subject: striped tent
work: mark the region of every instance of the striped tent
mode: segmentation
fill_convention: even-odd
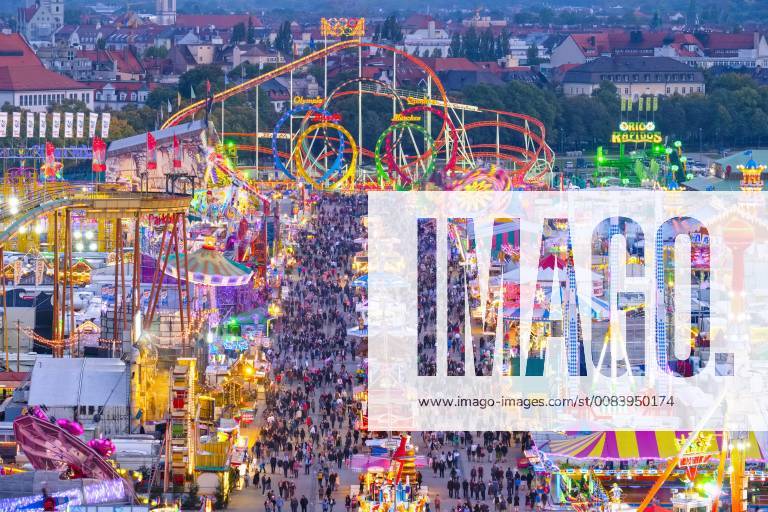
[[[570,435],[564,439],[544,441],[539,447],[540,450],[553,456],[567,457],[581,459],[667,459],[678,454],[679,449],[676,441],[688,436],[692,433],[688,431],[614,431],[610,432],[596,432],[584,435]],[[747,451],[747,458],[751,460],[760,460],[764,458],[763,451],[754,433],[750,433],[749,444]],[[706,451],[710,453],[719,453],[722,437],[720,432],[714,432],[709,446]]]
[[[215,249],[204,247],[189,254],[188,259],[185,254],[180,254],[180,268],[184,270],[185,257],[187,260],[190,282],[209,286],[241,286],[249,282],[254,272],[248,267],[228,259]],[[166,269],[166,274],[176,278],[176,266],[175,255],[171,254]]]

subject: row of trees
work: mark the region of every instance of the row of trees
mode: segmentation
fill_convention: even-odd
[[[480,33],[474,27],[470,27],[462,37],[459,33],[454,33],[449,47],[448,54],[449,57],[464,57],[472,61],[491,61],[499,59],[509,54],[510,49],[509,42],[510,37],[505,28],[498,36],[494,36],[490,28]]]
[[[707,93],[683,96],[677,95],[660,99],[658,112],[647,115],[654,120],[658,128],[670,141],[679,140],[690,150],[717,150],[732,147],[758,147],[768,142],[768,86],[761,86],[748,75],[730,73],[707,79]],[[605,82],[590,96],[566,97],[552,90],[512,81],[503,87],[481,85],[471,86],[461,91],[462,99],[469,103],[532,115],[543,121],[547,129],[547,137],[551,146],[560,151],[573,149],[594,150],[598,145],[609,145],[611,132],[615,131],[621,119],[620,104],[615,85]],[[634,115],[645,120],[646,114],[635,111]]]

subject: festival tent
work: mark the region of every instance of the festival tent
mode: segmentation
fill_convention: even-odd
[[[580,459],[612,459],[616,460],[637,459],[666,459],[676,456],[679,452],[678,442],[684,437],[691,435],[690,431],[620,431],[616,432],[596,432],[585,435],[569,435],[563,439],[555,439],[547,440],[539,445],[538,449],[552,456],[566,457]],[[747,459],[755,460],[764,459],[764,450],[754,433],[750,433]],[[709,445],[706,449],[706,453],[719,453],[722,436],[720,432],[705,432],[713,435]]]

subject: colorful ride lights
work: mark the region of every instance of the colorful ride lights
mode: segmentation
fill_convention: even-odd
[[[19,212],[19,206],[20,202],[18,198],[14,196],[13,196],[8,199],[8,209],[10,214],[13,215],[17,215]]]
[[[98,245],[95,239],[95,233],[91,230],[86,230],[82,231],[74,231],[72,235],[75,241],[74,246],[75,251],[80,252],[87,250],[92,252],[98,250]]]

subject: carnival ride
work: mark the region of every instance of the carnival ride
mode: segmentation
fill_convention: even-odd
[[[34,408],[30,413],[19,417],[12,423],[16,441],[34,469],[60,471],[63,478],[70,479],[89,478],[102,481],[120,481],[123,486],[123,495],[118,497],[135,497],[132,483],[122,477],[113,463],[107,460],[114,451],[114,445],[109,439],[94,439],[85,444],[79,437],[83,432],[82,426],[77,422],[61,419],[55,421],[39,408]]]
[[[289,104],[270,136],[272,145],[260,145],[265,133],[239,134],[255,137],[257,144],[240,147],[257,152],[271,154],[271,164],[290,181],[300,181],[318,189],[410,189],[436,187],[454,189],[546,187],[555,156],[546,142],[546,132],[542,122],[526,115],[452,102],[435,72],[423,61],[400,49],[357,39],[350,39],[336,43],[182,108],[167,119],[162,128],[174,126],[202,111],[235,95],[247,92],[277,77],[288,75],[312,63],[337,55],[356,50],[358,55],[358,76],[343,82],[321,98],[290,98]],[[392,99],[392,122],[376,140],[364,145],[362,138],[364,119],[361,98],[367,94]],[[392,79],[388,82],[362,76],[362,56],[364,51],[392,59]],[[334,110],[334,101],[347,96],[356,96],[358,100],[357,135]],[[397,86],[398,59],[422,73],[419,90],[407,90]],[[483,132],[495,134],[495,142],[481,142],[472,134]],[[228,175],[237,175],[237,171],[229,168]],[[473,121],[464,122],[468,115]]]

